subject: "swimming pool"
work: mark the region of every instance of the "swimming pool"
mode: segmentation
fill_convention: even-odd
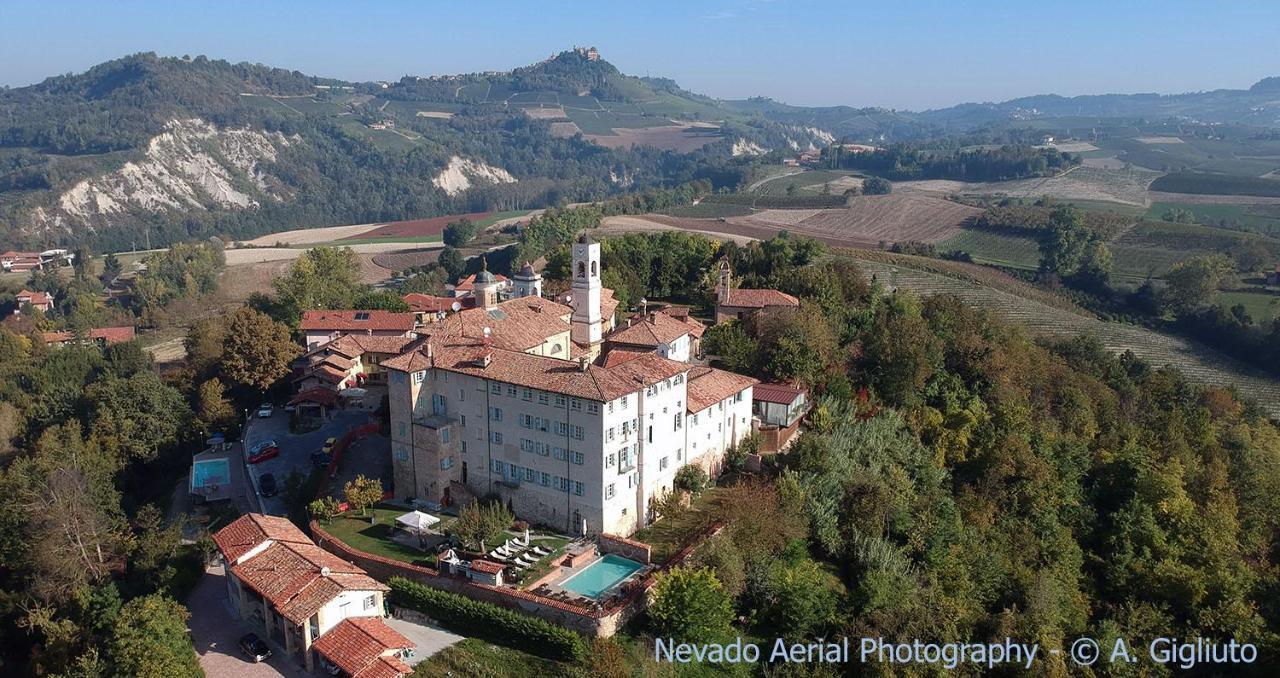
[[[228,459],[214,459],[193,462],[191,476],[191,487],[193,491],[214,486],[220,486],[224,487],[230,483],[230,468]]]
[[[565,590],[595,599],[644,567],[640,563],[618,556],[609,554],[589,565],[582,571],[563,581],[561,585]]]

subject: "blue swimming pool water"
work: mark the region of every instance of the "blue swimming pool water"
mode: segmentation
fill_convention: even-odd
[[[566,590],[595,599],[643,567],[640,563],[618,556],[609,554],[591,564],[579,573],[562,582],[561,586]]]
[[[212,460],[200,461],[193,463],[191,480],[192,488],[202,488],[214,485],[225,486],[230,483],[229,461],[225,459],[214,459]]]

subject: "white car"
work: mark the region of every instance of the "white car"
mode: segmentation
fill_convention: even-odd
[[[263,403],[259,408],[257,412],[257,416],[261,418],[268,418],[272,416],[274,411],[273,409],[273,405],[269,403]]]

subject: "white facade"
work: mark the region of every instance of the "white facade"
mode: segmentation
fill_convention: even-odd
[[[574,243],[572,253],[572,314],[571,321],[573,341],[583,346],[599,344],[602,338],[602,323],[600,306],[601,294],[600,245],[591,241],[584,236]]]
[[[690,335],[685,334],[668,343],[659,344],[656,351],[658,355],[679,362],[689,362],[691,355],[691,346]]]
[[[415,373],[391,372],[392,450],[397,498],[443,499],[451,482],[463,483],[476,497],[495,495],[510,503],[519,517],[574,534],[608,532],[627,536],[648,523],[650,501],[671,489],[677,469],[694,461],[710,472],[717,472],[725,452],[750,432],[751,386],[696,414],[687,413],[686,371],[605,403],[439,369],[426,369]]]

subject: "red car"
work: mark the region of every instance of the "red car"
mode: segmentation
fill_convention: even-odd
[[[248,463],[255,464],[278,456],[280,451],[278,447],[274,441],[264,441],[256,444],[249,450]]]

